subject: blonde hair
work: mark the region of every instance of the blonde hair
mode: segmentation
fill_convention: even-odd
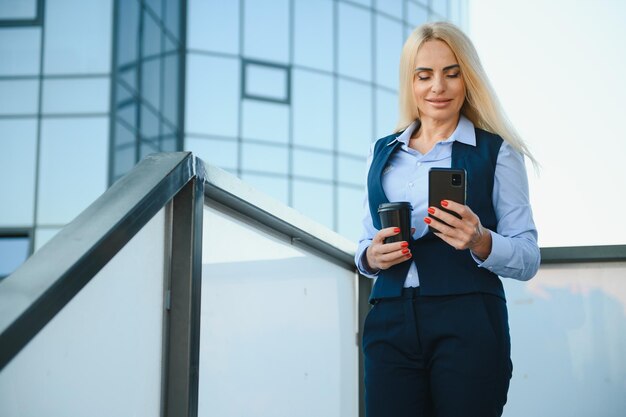
[[[410,34],[403,47],[400,62],[399,103],[399,117],[396,132],[404,130],[414,121],[419,118],[417,106],[413,93],[414,69],[416,55],[420,47],[427,41],[436,40],[442,41],[448,45],[457,59],[466,88],[466,96],[460,112],[473,123],[475,127],[500,135],[504,140],[531,160],[534,166],[538,166],[537,162],[506,116],[482,66],[476,50],[471,41],[460,29],[451,23],[443,22],[431,22],[419,26]]]

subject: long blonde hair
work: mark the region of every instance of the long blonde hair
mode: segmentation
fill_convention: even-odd
[[[431,22],[419,26],[410,34],[403,47],[400,62],[399,103],[399,117],[396,132],[404,130],[414,121],[419,118],[417,106],[413,93],[414,69],[416,55],[421,45],[428,41],[435,40],[442,41],[448,45],[457,59],[466,88],[466,97],[460,112],[477,127],[499,135],[514,148],[529,158],[537,168],[537,162],[505,114],[483,68],[476,50],[471,41],[459,28],[449,22]]]

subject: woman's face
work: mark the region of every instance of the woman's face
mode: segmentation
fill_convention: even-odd
[[[438,124],[457,120],[465,98],[465,86],[458,63],[452,51],[445,42],[437,40],[431,40],[422,44],[418,51],[415,62],[415,68],[413,84],[413,93],[419,112],[421,122],[436,121]]]

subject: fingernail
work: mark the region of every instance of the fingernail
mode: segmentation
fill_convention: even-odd
[[[431,219],[427,217],[425,217],[424,220],[425,223],[430,224],[431,224]]]
[[[394,228],[394,233],[400,233],[400,228]]]
[[[405,248],[409,246],[408,242],[402,242],[401,245],[401,247]]]
[[[442,207],[447,207],[448,205],[448,204],[447,200],[442,200],[440,204],[441,204]]]
[[[408,258],[411,258],[412,256],[412,254],[408,253],[410,254],[405,255],[407,259]]]
[[[431,207],[430,207],[427,209],[428,213],[433,214],[435,213],[435,209]]]
[[[402,249],[402,253],[405,254],[409,253],[409,249],[405,248],[406,249]]]

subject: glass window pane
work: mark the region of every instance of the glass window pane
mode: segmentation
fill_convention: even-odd
[[[366,178],[366,162],[365,158],[353,158],[340,156],[338,159],[338,180],[343,183],[348,183],[360,186],[364,186]]]
[[[289,100],[288,84],[289,84],[288,68],[258,64],[253,62],[246,62],[244,67],[245,69],[245,95],[250,96],[275,100],[285,101]]]
[[[34,115],[38,113],[38,98],[39,80],[0,80],[0,115],[6,115],[10,114],[19,115],[25,114]]]
[[[339,42],[338,65],[339,73],[345,75],[368,81],[372,80],[372,58],[371,19],[371,12],[351,5],[339,3]]]
[[[288,186],[287,179],[267,176],[244,173],[242,176],[242,180],[256,189],[267,195],[276,199],[284,204],[288,204]]]
[[[257,139],[286,144],[288,141],[288,121],[289,107],[285,105],[254,100],[243,100],[243,107],[242,111],[243,123],[243,137],[251,139]]]
[[[428,11],[425,7],[411,3],[412,2],[407,2],[408,21],[411,25],[415,27],[424,23],[428,21]]]
[[[239,54],[239,1],[207,0],[189,0],[187,17],[188,21],[188,36],[187,41],[189,49],[194,49],[235,54]]]
[[[375,139],[389,135],[394,131],[398,118],[398,100],[397,95],[381,89],[377,89],[376,94],[376,130]]]
[[[37,130],[37,121],[33,119],[0,120],[0,179],[0,200],[4,203],[0,204],[0,227],[30,227],[33,222],[35,175]]]
[[[165,11],[164,22],[167,29],[179,42],[180,38],[180,11],[181,7],[180,0],[168,0],[164,2],[165,7]],[[223,2],[226,3],[232,3],[230,2]],[[195,3],[192,0],[191,3]]]
[[[141,83],[142,87],[141,94],[144,100],[151,104],[155,109],[159,109],[160,105],[161,79],[161,61],[157,59],[143,61]]]
[[[383,1],[376,1],[375,7],[380,11],[398,18],[403,20],[403,6],[404,0],[385,0]]]
[[[37,18],[37,0],[2,0],[0,3],[0,20],[29,20]]]
[[[353,3],[357,3],[368,7],[372,5],[372,0],[349,0]]]
[[[293,77],[293,97],[292,101],[293,111],[293,140],[295,144],[324,149],[332,150],[334,141],[333,125],[334,111],[333,77],[301,70],[294,70]]]
[[[184,149],[192,152],[198,157],[208,164],[216,166],[225,169],[237,170],[238,166],[238,143],[234,140],[218,140],[202,138],[187,137]]]
[[[136,41],[139,37],[139,1],[128,1],[124,3],[124,7],[117,7],[117,33],[116,38],[117,48],[117,62],[118,68],[128,64],[134,62],[138,59],[138,42]]]
[[[41,28],[2,28],[0,31],[0,57],[0,76],[11,75],[38,75],[40,68],[40,48]]]
[[[116,179],[130,171],[137,161],[136,154],[136,135],[121,123],[115,123],[115,141],[113,151],[113,177]]]
[[[147,11],[144,11],[143,16],[143,32],[142,41],[143,45],[142,52],[142,57],[150,57],[157,55],[161,52],[161,39],[162,33],[157,23]]]
[[[319,0],[315,1],[305,0],[296,0],[294,5],[295,9],[294,38],[295,45],[294,50],[294,61],[296,64],[320,69],[328,71],[333,71],[333,35],[334,31],[333,22],[333,2],[329,0]]]
[[[35,232],[35,246],[34,250],[37,251],[42,247],[58,233],[62,228],[46,227],[44,228],[38,227]]]
[[[29,254],[30,239],[26,236],[0,236],[0,278],[10,275],[14,271],[25,261]]]
[[[295,149],[293,151],[293,171],[294,175],[308,177],[317,179],[332,180],[334,171],[333,166],[333,158],[332,154],[328,154]]]
[[[339,130],[338,145],[338,151],[361,156],[367,156],[369,149],[369,144],[372,139],[373,134],[372,129],[372,94],[369,86],[354,82],[345,80],[339,80],[339,86],[338,90],[339,100],[338,125]]]
[[[163,100],[162,104],[163,108],[161,110],[162,114],[168,121],[176,126],[179,126],[178,114],[179,106],[179,58],[177,55],[169,55],[164,58],[163,77]]]
[[[364,189],[356,189],[344,187],[340,187],[338,194],[338,216],[337,223],[338,227],[337,231],[341,234],[354,242],[358,241],[361,233],[361,222],[365,212],[364,203]]]
[[[245,2],[244,17],[244,55],[249,58],[255,58],[272,61],[286,63],[289,59],[289,42],[291,38],[289,31],[289,0],[276,0],[272,1],[260,0],[249,0]],[[220,38],[224,37],[223,33]]]
[[[242,165],[241,169],[247,171],[265,172],[286,175],[288,170],[288,151],[286,147],[247,143],[242,143]]]
[[[150,109],[147,106],[143,105],[141,107],[141,113],[140,130],[142,138],[147,139],[153,139],[159,135],[159,129],[160,125],[158,116]]]
[[[106,189],[108,164],[108,117],[95,118],[65,119],[46,119],[42,120],[39,174],[38,223],[47,225],[66,224],[75,217],[98,197]]]
[[[163,0],[144,0],[145,7],[149,8],[157,17],[159,19],[161,19],[162,9],[162,4],[161,4]]]
[[[293,207],[297,210],[314,220],[330,228],[333,228],[333,187],[329,184],[323,184],[301,180],[293,179]]]
[[[238,121],[240,94],[240,61],[236,59],[211,57],[194,54],[187,54],[186,104],[185,110],[186,122],[186,131],[194,133],[202,133],[238,137]]]
[[[440,16],[444,18],[448,16],[448,0],[431,0],[431,7],[435,13],[439,14]]]
[[[71,73],[106,73],[110,72],[112,16],[112,0],[57,0],[55,1],[46,1],[45,24],[45,34],[46,40],[44,54],[44,70],[46,74]]]
[[[44,80],[43,91],[43,113],[85,113],[108,112],[109,108],[110,83],[108,78],[88,79],[81,78],[77,79],[50,79]]]
[[[400,55],[404,39],[403,38],[402,25],[399,23],[387,18],[378,16],[377,19],[376,42],[376,83],[396,90],[398,89]]]

